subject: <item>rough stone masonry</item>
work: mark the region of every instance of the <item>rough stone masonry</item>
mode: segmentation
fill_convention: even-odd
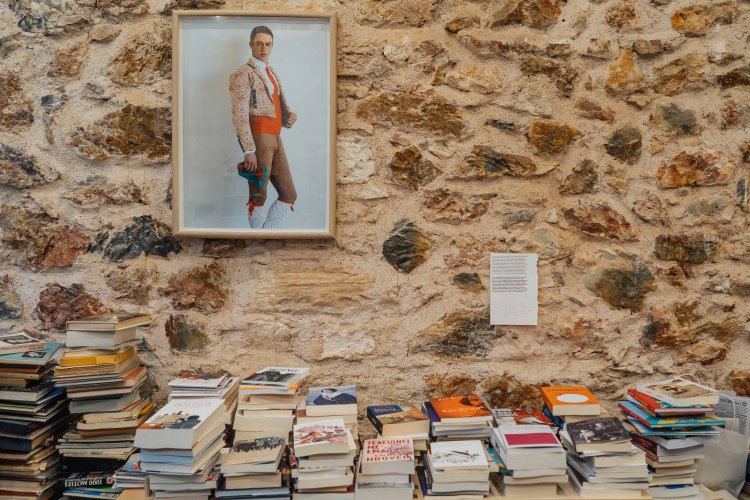
[[[219,366],[238,374],[270,364],[311,366],[309,384],[357,384],[363,402],[419,402],[430,395],[477,390],[496,406],[532,402],[541,383],[582,383],[610,401],[638,381],[689,372],[708,384],[750,392],[750,244],[748,186],[750,174],[750,2],[744,0],[316,0],[297,2],[221,0],[11,0],[0,5],[0,326],[29,329],[59,340],[65,320],[104,310],[142,310],[154,315],[143,355],[162,398],[169,379],[182,369]],[[338,15],[338,238],[334,241],[222,241],[175,238],[171,232],[170,148],[171,144],[171,9],[334,10]],[[488,323],[488,252],[537,252],[540,257],[540,326],[492,328]]]

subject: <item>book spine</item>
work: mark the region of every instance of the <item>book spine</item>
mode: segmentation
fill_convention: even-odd
[[[370,406],[367,409],[367,417],[368,419],[380,435],[381,434],[382,434],[383,429],[383,425],[382,424],[372,410]]]
[[[564,429],[565,422],[562,417],[553,415],[545,403],[542,408],[544,415],[548,417],[560,430]]]
[[[93,487],[107,486],[113,484],[113,475],[109,474],[95,477],[67,478],[63,479],[63,487],[66,488]]]
[[[654,454],[658,455],[658,445],[655,443],[639,435],[631,434],[631,438],[634,444],[643,450]]]

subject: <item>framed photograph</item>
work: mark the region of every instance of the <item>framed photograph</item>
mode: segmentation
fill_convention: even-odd
[[[173,15],[173,160],[172,197],[174,233],[179,236],[211,238],[310,239],[333,238],[335,233],[336,157],[336,14],[314,13],[245,12],[221,10],[174,10]]]

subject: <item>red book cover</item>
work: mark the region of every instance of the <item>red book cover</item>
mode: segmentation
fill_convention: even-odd
[[[506,433],[506,440],[510,446],[523,446],[534,445],[538,446],[549,445],[557,445],[558,443],[557,439],[551,433],[538,433],[516,434]]]

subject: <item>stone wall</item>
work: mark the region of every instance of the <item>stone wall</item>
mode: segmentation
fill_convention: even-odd
[[[0,6],[0,230],[0,313],[2,327],[27,328],[60,340],[65,319],[107,309],[146,310],[155,316],[145,354],[161,397],[170,378],[184,368],[223,368],[238,374],[270,364],[312,366],[309,384],[357,383],[365,402],[420,401],[429,395],[478,390],[498,406],[536,399],[535,387],[546,382],[587,384],[602,397],[617,398],[629,384],[669,374],[693,374],[706,383],[750,393],[750,346],[747,332],[750,289],[749,173],[750,165],[750,3],[746,1],[676,0],[387,0],[287,2],[210,0],[12,0]],[[282,4],[293,10],[335,10],[339,16],[338,79],[339,171],[338,238],[334,241],[223,241],[175,238],[170,231],[170,9],[175,8],[279,9]],[[540,326],[492,328],[488,323],[488,252],[539,252]]]

